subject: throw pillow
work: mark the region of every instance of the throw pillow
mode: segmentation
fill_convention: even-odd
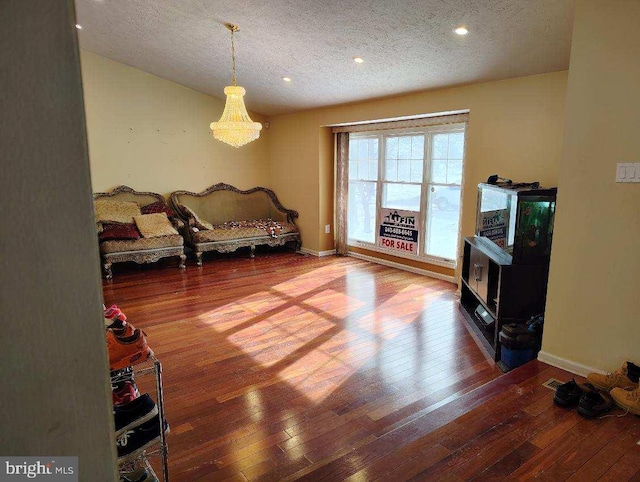
[[[166,204],[160,201],[158,201],[151,204],[146,205],[141,207],[141,214],[145,215],[147,214],[162,213],[162,212],[166,213],[168,217],[176,217],[176,216],[173,210],[169,208]]]
[[[177,230],[173,227],[167,217],[167,213],[161,212],[162,213],[145,214],[133,217],[140,232],[144,238],[150,238],[178,234]]]
[[[186,214],[194,219],[196,227],[200,229],[210,230],[213,229],[213,225],[207,221],[199,218],[197,214],[186,206],[182,205],[180,207]]]
[[[134,240],[140,238],[140,234],[135,224],[131,223],[102,223],[103,228],[99,236],[99,241],[112,240]]]
[[[134,202],[98,199],[94,201],[95,216],[96,222],[105,222],[126,223],[130,224],[134,222],[133,217],[141,214],[139,205]]]

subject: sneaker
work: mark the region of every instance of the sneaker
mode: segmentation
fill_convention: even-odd
[[[129,366],[122,369],[116,370],[112,370],[110,373],[111,382],[112,386],[112,390],[115,390],[120,383],[128,381],[132,383],[135,387],[134,374],[133,367]],[[137,391],[136,397],[140,395]]]
[[[145,394],[124,405],[114,406],[113,410],[116,433],[116,439],[126,431],[134,428],[148,421],[158,415],[158,410],[156,405],[149,395]]]
[[[131,381],[125,381],[112,386],[112,395],[113,405],[123,405],[131,402],[140,396],[139,392],[136,387]]]
[[[640,415],[640,386],[632,390],[619,388],[617,387],[611,390],[610,394],[617,406],[635,415]]]
[[[127,317],[115,304],[107,308],[104,309],[104,314],[105,318],[113,319],[118,318],[122,320],[122,321],[126,321]]]
[[[609,373],[605,375],[594,373],[587,375],[588,381],[597,388],[601,390],[608,391],[616,387],[624,389],[633,389],[638,387],[638,379],[637,375],[640,375],[640,368],[631,362],[625,362],[618,371]],[[636,374],[635,379],[635,383],[629,376],[630,372]]]
[[[573,378],[569,381],[557,387],[553,401],[557,405],[565,408],[575,406],[579,401],[581,397],[585,392],[575,381]]]
[[[127,317],[116,305],[112,305],[110,308],[104,309],[103,313],[105,322],[105,326],[108,330],[108,328],[116,327],[121,327],[121,325],[126,324]]]
[[[160,433],[160,422],[158,417],[155,417],[150,420],[130,430],[124,431],[121,436],[116,439],[118,458],[118,463],[122,464],[138,456],[147,449],[161,440]],[[169,434],[169,426],[165,420],[164,427],[165,434]]]
[[[586,418],[596,418],[608,412],[613,406],[613,400],[607,393],[599,392],[592,384],[587,384],[584,386],[587,391],[580,397],[578,408],[578,413]]]
[[[143,467],[141,467],[129,472],[120,472],[120,482],[158,482],[158,479],[150,471]]]
[[[119,337],[111,330],[106,331],[106,340],[109,357],[110,367],[111,370],[117,370],[146,361],[153,353],[147,343],[146,337],[141,330],[135,329],[131,336],[123,337]]]

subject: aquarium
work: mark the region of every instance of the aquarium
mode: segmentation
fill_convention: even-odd
[[[478,205],[476,225],[476,235],[486,237],[503,250],[513,256],[513,264],[542,264],[548,262],[550,254],[554,220],[557,188],[539,188],[537,183],[529,184],[492,184],[480,183],[478,187]]]

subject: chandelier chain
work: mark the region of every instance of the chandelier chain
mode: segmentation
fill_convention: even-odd
[[[231,41],[232,63],[232,85],[236,87],[236,68],[235,51],[234,40],[234,36],[233,36],[235,28],[230,28],[231,34]]]

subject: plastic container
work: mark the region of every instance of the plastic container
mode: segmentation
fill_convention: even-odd
[[[526,325],[516,326],[505,325],[499,335],[499,339],[501,347],[501,361],[509,370],[520,366],[534,359],[536,355],[537,338],[535,334],[527,330]]]

